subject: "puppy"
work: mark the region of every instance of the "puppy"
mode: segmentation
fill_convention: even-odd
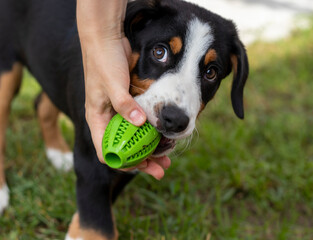
[[[174,148],[176,140],[189,136],[195,128],[196,118],[216,93],[222,80],[233,70],[233,83],[231,93],[232,104],[235,114],[240,118],[244,118],[243,101],[243,90],[248,74],[248,61],[245,49],[239,38],[234,24],[211,12],[192,4],[177,0],[139,0],[128,3],[124,29],[133,51],[130,70],[131,80],[130,92],[146,113],[148,120],[164,135],[154,154],[160,156],[167,154]],[[15,79],[22,66],[26,66],[35,77],[55,106],[72,119],[75,129],[74,166],[77,177],[76,189],[78,210],[74,215],[66,239],[118,239],[118,234],[113,219],[111,207],[124,186],[136,175],[113,170],[98,161],[86,120],[84,106],[85,96],[82,59],[75,18],[75,1],[47,0],[3,0],[0,4],[0,61],[1,82],[5,78]]]

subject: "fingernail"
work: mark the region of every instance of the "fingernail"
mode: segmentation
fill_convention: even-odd
[[[130,117],[131,122],[135,125],[142,125],[144,123],[145,119],[145,118],[142,113],[138,110],[136,110],[138,109],[134,110],[131,112],[129,117]]]

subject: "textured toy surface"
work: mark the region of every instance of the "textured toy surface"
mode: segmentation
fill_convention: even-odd
[[[146,158],[153,153],[160,141],[161,135],[151,124],[147,122],[140,127],[135,126],[124,119],[120,114],[116,114],[111,120],[108,125],[105,132],[102,143],[102,147],[103,155],[105,161],[107,165],[113,168],[125,168],[135,166]]]

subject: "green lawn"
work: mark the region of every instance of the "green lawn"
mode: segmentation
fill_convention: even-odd
[[[232,79],[225,80],[213,101],[207,106],[198,123],[198,131],[192,140],[183,142],[172,157],[173,163],[163,180],[159,182],[144,174],[137,177],[126,189],[115,206],[115,213],[121,239],[182,240],[234,240],[238,239],[251,240],[275,239],[280,240],[290,239],[313,240],[313,54],[313,27],[309,30],[296,31],[291,38],[274,43],[256,43],[248,48],[251,67],[251,72],[245,92],[246,119],[242,121],[237,119],[232,111],[229,94]],[[31,77],[26,73],[21,93],[14,103],[7,136],[7,155],[6,168],[7,178],[11,191],[11,205],[0,219],[0,239],[8,240],[19,239],[62,239],[72,216],[76,208],[74,183],[75,179],[73,172],[66,174],[56,171],[45,158],[42,140],[34,113],[32,103],[35,95],[40,89]],[[63,132],[72,146],[73,129],[65,119],[60,122]]]

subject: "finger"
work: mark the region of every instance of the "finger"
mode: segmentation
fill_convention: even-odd
[[[122,39],[122,43],[124,51],[128,61],[129,63],[131,60],[131,58],[132,52],[129,40],[125,37]]]
[[[127,172],[132,171],[138,169],[138,170],[145,169],[148,165],[148,164],[147,160],[145,160],[139,164],[138,165],[134,167],[128,168],[118,169],[121,171]]]
[[[144,161],[139,164],[138,164],[136,168],[140,170],[143,169],[147,168],[148,164],[148,162],[149,161],[145,160]]]
[[[129,93],[123,92],[125,93],[119,94],[111,95],[111,101],[114,109],[120,114],[128,121],[137,126],[140,126],[144,124],[146,120],[146,116],[144,112],[139,105],[132,97]]]
[[[168,156],[165,156],[157,158],[152,157],[148,158],[153,161],[159,165],[164,169],[165,169],[165,170],[169,168],[171,164],[171,161],[169,157]]]
[[[93,143],[99,160],[100,162],[105,163],[102,152],[102,139],[106,128],[108,124],[112,117],[112,114],[107,112],[107,113],[101,115],[93,114],[89,114],[91,115],[86,114],[86,118],[89,126],[92,138]]]
[[[155,179],[160,180],[164,177],[164,169],[159,165],[155,162],[150,160],[147,160],[148,165],[147,166],[146,168],[142,169],[141,170],[141,171],[150,175],[154,177]]]

